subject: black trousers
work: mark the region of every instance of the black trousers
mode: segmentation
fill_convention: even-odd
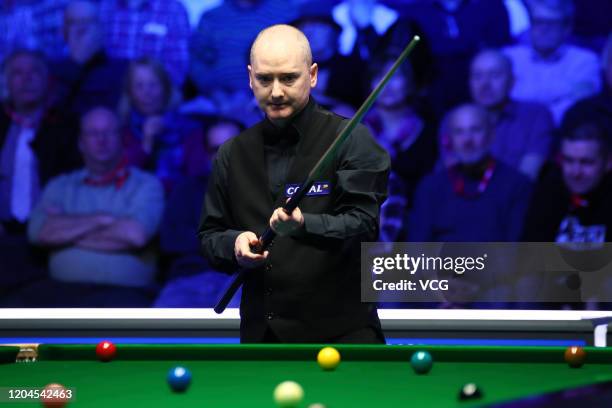
[[[365,327],[328,340],[320,343],[351,344],[385,344],[386,342],[382,333],[370,327]],[[261,342],[264,343],[285,343],[280,339],[279,339],[273,331],[268,327]]]

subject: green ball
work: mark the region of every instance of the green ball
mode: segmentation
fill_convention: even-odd
[[[430,353],[426,351],[417,351],[412,355],[411,360],[411,365],[414,370],[417,374],[424,374],[428,373],[431,369],[433,364],[433,360]]]

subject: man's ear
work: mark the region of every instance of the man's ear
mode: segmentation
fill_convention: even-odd
[[[247,65],[247,67],[249,75],[249,85],[252,90],[253,88],[253,80],[252,76],[253,74],[251,65]]]
[[[313,63],[310,68],[309,72],[310,76],[310,85],[312,89],[316,86],[318,78],[318,67],[317,63]]]

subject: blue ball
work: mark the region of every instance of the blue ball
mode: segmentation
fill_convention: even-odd
[[[184,392],[189,386],[191,382],[191,374],[189,370],[184,367],[180,366],[173,367],[168,373],[167,381],[171,389],[176,392]]]
[[[420,350],[414,353],[411,358],[411,365],[414,370],[417,374],[424,374],[430,371],[433,364],[433,360],[429,352]]]

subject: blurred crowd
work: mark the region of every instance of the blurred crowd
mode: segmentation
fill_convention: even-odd
[[[270,24],[285,23],[301,28],[310,41],[314,60],[319,66],[315,102],[345,117],[353,114],[415,34],[423,40],[385,88],[364,121],[392,159],[388,199],[381,210],[381,241],[516,242],[612,242],[612,19],[612,4],[607,0],[126,0],[5,0],[0,3],[0,307],[212,307],[229,282],[227,276],[211,269],[200,255],[196,232],[212,159],[219,145],[263,118],[250,92],[247,71],[250,45],[258,32]]]

